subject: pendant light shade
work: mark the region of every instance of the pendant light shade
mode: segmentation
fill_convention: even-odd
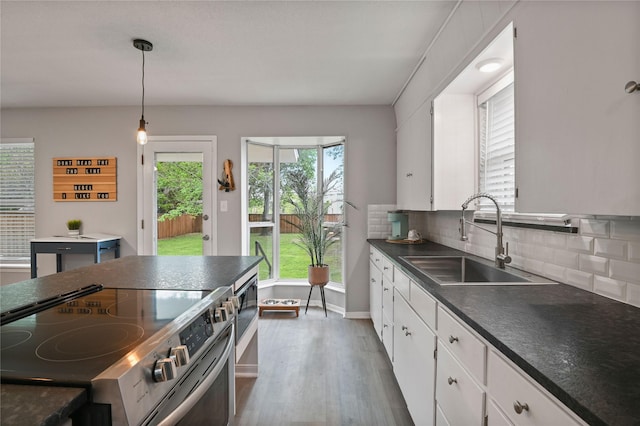
[[[142,107],[141,118],[139,122],[139,127],[137,133],[137,140],[138,144],[142,145],[146,144],[148,140],[146,130],[146,124],[144,117],[144,101],[145,89],[144,85],[145,67],[145,57],[144,55],[145,51],[151,51],[153,47],[152,43],[142,39],[135,39],[133,42],[134,47],[142,52]]]
[[[144,115],[140,121],[139,127],[137,133],[137,140],[138,144],[142,145],[146,144],[148,140],[145,125]]]

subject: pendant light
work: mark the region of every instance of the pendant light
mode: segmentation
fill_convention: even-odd
[[[144,81],[145,59],[144,55],[145,51],[152,51],[153,47],[152,43],[148,41],[141,39],[135,39],[133,42],[134,47],[142,52],[142,111],[141,118],[139,122],[139,126],[137,134],[137,141],[141,146],[147,143],[146,123],[144,117],[144,96],[145,92]]]

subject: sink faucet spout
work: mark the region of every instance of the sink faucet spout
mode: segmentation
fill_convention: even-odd
[[[466,234],[465,224],[471,225],[496,235],[495,262],[496,267],[504,269],[506,264],[511,262],[511,258],[508,254],[508,243],[506,243],[506,251],[503,244],[502,215],[500,206],[494,197],[487,193],[478,193],[469,197],[462,205],[462,210],[460,222],[460,232],[462,241],[467,241],[468,238]],[[486,198],[492,201],[496,207],[496,232],[487,229],[465,219],[464,214],[465,211],[468,207],[469,203],[478,198]]]

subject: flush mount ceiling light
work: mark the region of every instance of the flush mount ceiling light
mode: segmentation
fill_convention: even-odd
[[[141,39],[136,39],[132,41],[134,47],[142,52],[142,111],[141,118],[139,122],[139,126],[137,134],[137,141],[141,146],[147,143],[146,123],[144,117],[144,100],[145,90],[144,83],[145,59],[144,52],[152,51],[153,47],[151,42]]]
[[[480,72],[487,73],[493,72],[501,68],[504,61],[500,58],[490,58],[481,61],[475,65]]]

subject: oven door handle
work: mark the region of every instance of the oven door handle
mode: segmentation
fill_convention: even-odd
[[[229,362],[235,362],[235,360],[231,358],[231,354],[234,347],[234,334],[233,325],[232,325],[226,347],[219,361],[214,368],[200,384],[193,393],[192,393],[174,410],[157,425],[160,426],[165,426],[174,425],[184,417],[196,404],[207,391],[218,376],[226,364],[225,360],[229,360]]]

